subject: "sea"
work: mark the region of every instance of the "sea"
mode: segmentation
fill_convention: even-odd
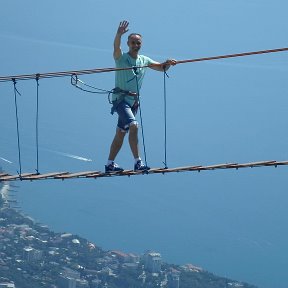
[[[11,183],[13,190],[17,191],[18,209],[56,232],[69,232],[86,238],[105,250],[118,250],[140,254],[149,249],[161,253],[163,261],[180,265],[191,263],[217,275],[252,284],[262,288],[288,288],[287,211],[287,188],[278,185],[285,175],[286,168],[256,168],[252,170],[230,171],[215,171],[200,173],[189,172],[163,175],[145,175],[130,177],[115,177],[96,179],[27,181],[15,182]]]

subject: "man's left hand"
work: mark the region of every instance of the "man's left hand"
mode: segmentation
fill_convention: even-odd
[[[173,59],[167,59],[162,65],[164,71],[166,71],[170,68],[171,64],[173,66],[177,64],[177,60]]]

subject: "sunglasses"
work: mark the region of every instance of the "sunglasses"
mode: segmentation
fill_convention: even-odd
[[[140,45],[143,43],[139,41],[131,41],[131,42],[134,46],[135,44]]]

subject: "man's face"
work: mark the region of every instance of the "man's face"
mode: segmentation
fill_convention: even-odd
[[[130,53],[131,52],[135,52],[134,53],[139,51],[141,47],[142,43],[142,39],[140,35],[134,35],[130,36],[128,41],[127,44],[129,48]]]

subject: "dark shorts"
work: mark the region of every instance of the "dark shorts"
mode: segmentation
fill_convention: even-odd
[[[135,116],[137,112],[137,110],[130,107],[125,101],[122,101],[114,108],[118,115],[118,122],[117,127],[121,129],[124,132],[128,132],[129,130],[130,125],[133,124],[138,125],[137,120],[136,122]]]

